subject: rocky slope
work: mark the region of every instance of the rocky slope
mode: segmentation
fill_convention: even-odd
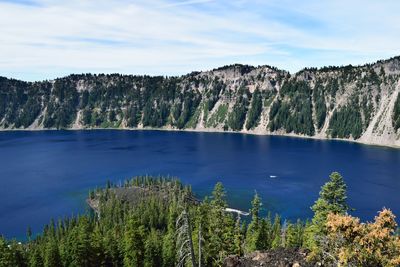
[[[321,266],[321,264],[311,262],[307,262],[308,251],[301,249],[277,248],[277,249],[266,251],[256,251],[245,255],[241,257],[234,255],[229,256],[224,260],[223,267],[255,267],[259,266],[278,267],[304,267]]]
[[[111,74],[107,75],[94,75],[90,74],[72,75],[51,81],[27,82],[0,77],[0,129],[40,129],[131,128],[153,128],[210,131],[234,131],[246,133],[288,135],[319,138],[336,138],[354,140],[364,143],[393,146],[400,146],[400,56],[391,59],[361,66],[328,67],[320,69],[306,69],[294,74],[268,66],[255,67],[243,65],[233,65],[203,72],[196,72],[178,77],[158,77]]]

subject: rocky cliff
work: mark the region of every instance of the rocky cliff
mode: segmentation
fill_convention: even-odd
[[[72,75],[54,80],[38,82],[26,82],[0,77],[0,129],[32,129],[153,128],[207,131],[233,131],[247,133],[288,135],[318,138],[335,138],[353,140],[365,143],[400,147],[400,57],[396,57],[361,66],[328,67],[317,69],[305,69],[294,74],[268,66],[231,65],[209,71],[193,73],[176,77],[118,75],[120,74],[96,75],[88,74]]]

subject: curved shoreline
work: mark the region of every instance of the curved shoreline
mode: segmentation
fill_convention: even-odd
[[[43,131],[81,131],[104,130],[134,131],[162,131],[169,132],[167,131],[178,132],[187,132],[210,133],[217,133],[240,134],[246,135],[269,136],[277,136],[298,138],[318,140],[325,141],[340,141],[360,144],[363,145],[381,147],[381,148],[400,149],[400,145],[381,144],[374,142],[368,142],[357,140],[341,138],[333,138],[318,136],[310,136],[300,135],[289,133],[271,133],[267,132],[245,131],[237,131],[217,129],[209,129],[205,128],[201,129],[179,129],[168,127],[157,128],[149,127],[129,128],[125,128],[97,127],[95,128],[67,128],[63,129],[49,128],[35,128],[31,129],[27,128],[23,129],[0,129],[0,132],[24,131],[28,132]]]

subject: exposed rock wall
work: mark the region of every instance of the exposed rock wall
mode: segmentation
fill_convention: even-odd
[[[268,66],[255,67],[240,65],[232,65],[209,71],[193,73],[178,77],[161,77],[135,76],[114,74],[110,75],[72,75],[51,81],[29,83],[0,77],[0,129],[33,129],[140,128],[152,128],[203,131],[233,131],[246,133],[287,135],[318,138],[336,138],[356,141],[365,143],[400,147],[400,114],[394,110],[400,110],[400,56],[391,59],[361,66],[330,67],[319,69],[306,69],[294,74]]]

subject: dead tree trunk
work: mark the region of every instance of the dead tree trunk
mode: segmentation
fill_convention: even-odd
[[[190,222],[188,214],[185,209],[180,215],[176,221],[177,237],[177,248],[179,248],[178,253],[178,262],[177,267],[181,267],[185,266],[186,259],[189,257],[191,258],[192,266],[195,267],[196,265],[194,250],[193,246],[192,235],[191,236],[192,231]]]

